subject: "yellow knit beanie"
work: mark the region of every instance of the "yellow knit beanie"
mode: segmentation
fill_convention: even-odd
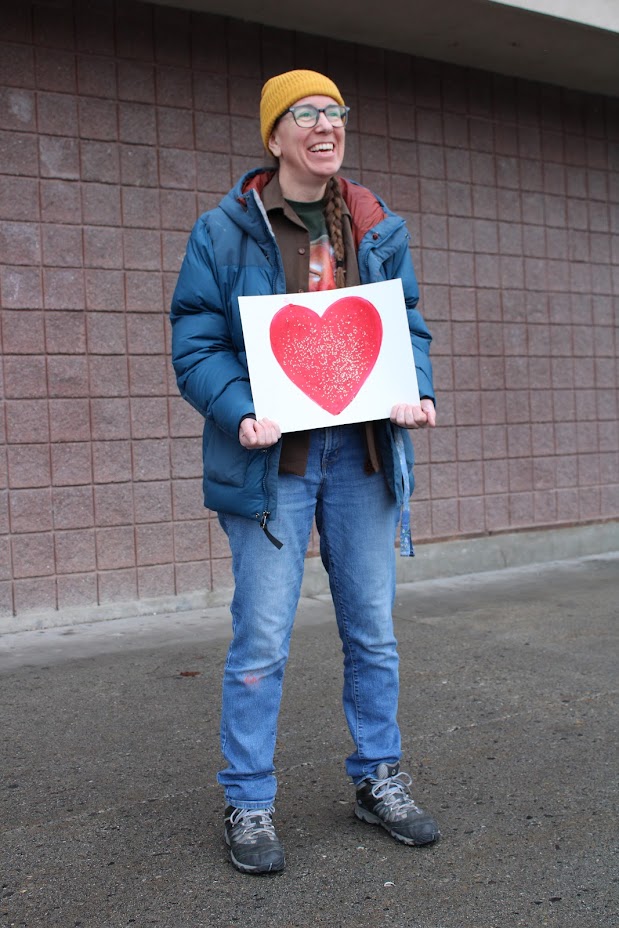
[[[285,113],[289,107],[304,97],[312,95],[322,95],[330,97],[337,101],[340,105],[344,105],[344,100],[339,90],[333,81],[318,72],[307,70],[293,70],[273,77],[266,81],[262,89],[260,108],[260,129],[264,146],[268,151],[268,142],[277,119]]]

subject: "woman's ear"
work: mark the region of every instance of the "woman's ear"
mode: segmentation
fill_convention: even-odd
[[[281,154],[281,147],[279,143],[276,131],[274,130],[271,135],[268,141],[268,149],[274,158],[279,158]]]

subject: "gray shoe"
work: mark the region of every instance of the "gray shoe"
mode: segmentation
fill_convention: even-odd
[[[408,845],[425,845],[436,841],[440,836],[440,831],[437,823],[433,817],[418,807],[410,795],[409,790],[412,781],[409,775],[399,771],[399,765],[390,765],[383,763],[376,768],[375,775],[367,778],[357,786],[355,809],[355,815],[364,822],[381,825],[395,839]]]
[[[225,811],[225,839],[230,851],[230,857],[233,864],[239,871],[252,874],[274,873],[284,869],[285,863],[283,846],[276,835],[272,820],[274,808],[252,809],[241,809],[228,806]]]

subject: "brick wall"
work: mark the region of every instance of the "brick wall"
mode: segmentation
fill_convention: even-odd
[[[256,114],[262,79],[290,67],[316,67],[333,75],[353,109],[345,170],[373,188],[408,219],[426,316],[433,331],[440,428],[417,439],[417,489],[412,509],[417,539],[433,539],[522,528],[576,524],[619,516],[617,397],[617,304],[619,288],[619,101],[198,14],[130,2],[62,0],[16,3],[0,0],[0,280],[2,345],[0,439],[0,616],[222,589],[232,583],[225,541],[214,516],[201,508],[199,417],[177,397],[168,357],[167,309],[188,233],[198,213],[215,204],[241,172],[263,161]]]

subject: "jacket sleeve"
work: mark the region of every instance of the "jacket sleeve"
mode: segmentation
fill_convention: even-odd
[[[170,316],[172,328],[172,360],[180,394],[206,418],[214,420],[217,426],[230,435],[236,437],[241,418],[254,410],[247,368],[241,361],[233,343],[231,331],[231,307],[227,305],[219,279],[213,246],[204,217],[196,222],[190,236],[173,297]]]
[[[408,236],[402,248],[394,257],[395,265],[392,278],[401,278],[404,294],[418,383],[420,398],[429,398],[435,401],[432,366],[429,354],[432,337],[422,316],[417,307],[419,299],[419,289],[409,249]]]

